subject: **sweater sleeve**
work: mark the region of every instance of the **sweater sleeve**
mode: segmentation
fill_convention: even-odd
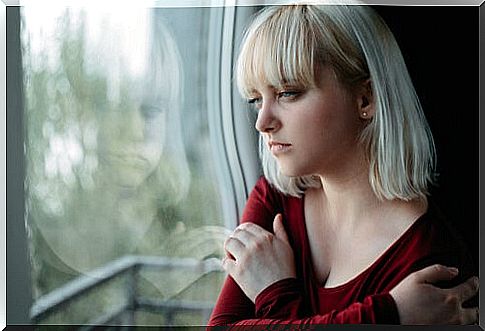
[[[315,315],[310,317],[301,315],[299,308],[302,303],[301,287],[298,281],[292,278],[288,278],[275,283],[264,290],[256,297],[255,304],[256,317],[260,320],[247,321],[250,323],[266,323],[313,324],[399,324],[399,317],[396,305],[389,293],[376,294],[368,296],[361,302],[355,303],[340,311],[335,310],[323,315]]]
[[[323,315],[301,316],[300,309],[302,302],[301,287],[296,279],[287,279],[281,280],[269,286],[257,296],[255,305],[245,296],[232,279],[229,276],[209,322],[209,326],[231,325],[236,326],[275,325],[339,324],[399,324],[399,316],[395,302],[389,293],[382,293],[368,296],[361,302],[357,302],[340,311],[335,310]],[[233,290],[233,297],[227,294]]]
[[[255,304],[248,298],[233,279],[229,275],[222,288],[208,324],[210,326],[235,325],[300,324],[354,324],[358,323],[365,324],[399,324],[399,318],[395,302],[389,294],[385,293],[368,296],[361,302],[355,303],[340,311],[333,311],[324,315],[304,316],[303,311],[304,301],[302,293],[302,286],[299,280],[292,278],[284,279],[274,283],[265,289],[256,297]],[[270,231],[274,216],[280,207],[276,197],[269,188],[269,184],[262,178],[258,182],[251,193],[245,208],[241,222],[251,221]]]

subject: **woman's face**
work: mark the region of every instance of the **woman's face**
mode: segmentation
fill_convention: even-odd
[[[280,90],[270,86],[261,86],[250,99],[259,110],[256,127],[263,135],[268,148],[276,159],[283,174],[287,176],[319,175],[326,176],[337,174],[358,155],[358,135],[362,126],[359,116],[357,99],[352,96],[338,81],[333,71],[329,67],[325,67],[321,70],[317,88],[301,89],[288,86]]]
[[[84,74],[79,94],[94,112],[97,125],[97,155],[102,178],[110,185],[131,188],[136,188],[158,169],[163,149],[169,110],[174,111],[168,101],[167,81],[171,81],[171,72],[176,72],[166,60],[165,52],[172,52],[159,46],[164,44],[161,36],[154,31],[155,26],[152,20],[152,11],[145,8],[140,8],[114,17],[110,11],[97,11],[89,12],[85,19],[79,20],[83,22],[82,30],[85,34],[81,50],[75,53],[81,54],[79,71]]]
[[[100,160],[106,171],[106,174],[114,184],[124,187],[131,188],[137,187],[154,172],[159,164],[164,144],[166,120],[166,110],[160,101],[153,98],[139,97],[125,93],[120,102],[108,102],[107,111],[103,112],[100,118],[100,125],[98,139]]]

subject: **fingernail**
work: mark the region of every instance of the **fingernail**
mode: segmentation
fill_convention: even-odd
[[[453,267],[448,267],[448,269],[451,273],[456,274],[458,274],[459,270],[457,268]]]

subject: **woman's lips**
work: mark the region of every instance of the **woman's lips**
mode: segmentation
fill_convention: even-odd
[[[137,154],[125,153],[109,153],[105,156],[109,163],[125,166],[129,166],[137,168],[142,168],[146,167],[147,161],[145,158]]]
[[[280,154],[287,152],[291,149],[292,145],[288,143],[284,143],[275,141],[269,141],[268,143],[270,151],[275,155]]]

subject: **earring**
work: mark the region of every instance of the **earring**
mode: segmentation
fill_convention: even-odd
[[[368,113],[364,111],[363,113],[362,111],[362,117],[365,118],[367,117]]]

